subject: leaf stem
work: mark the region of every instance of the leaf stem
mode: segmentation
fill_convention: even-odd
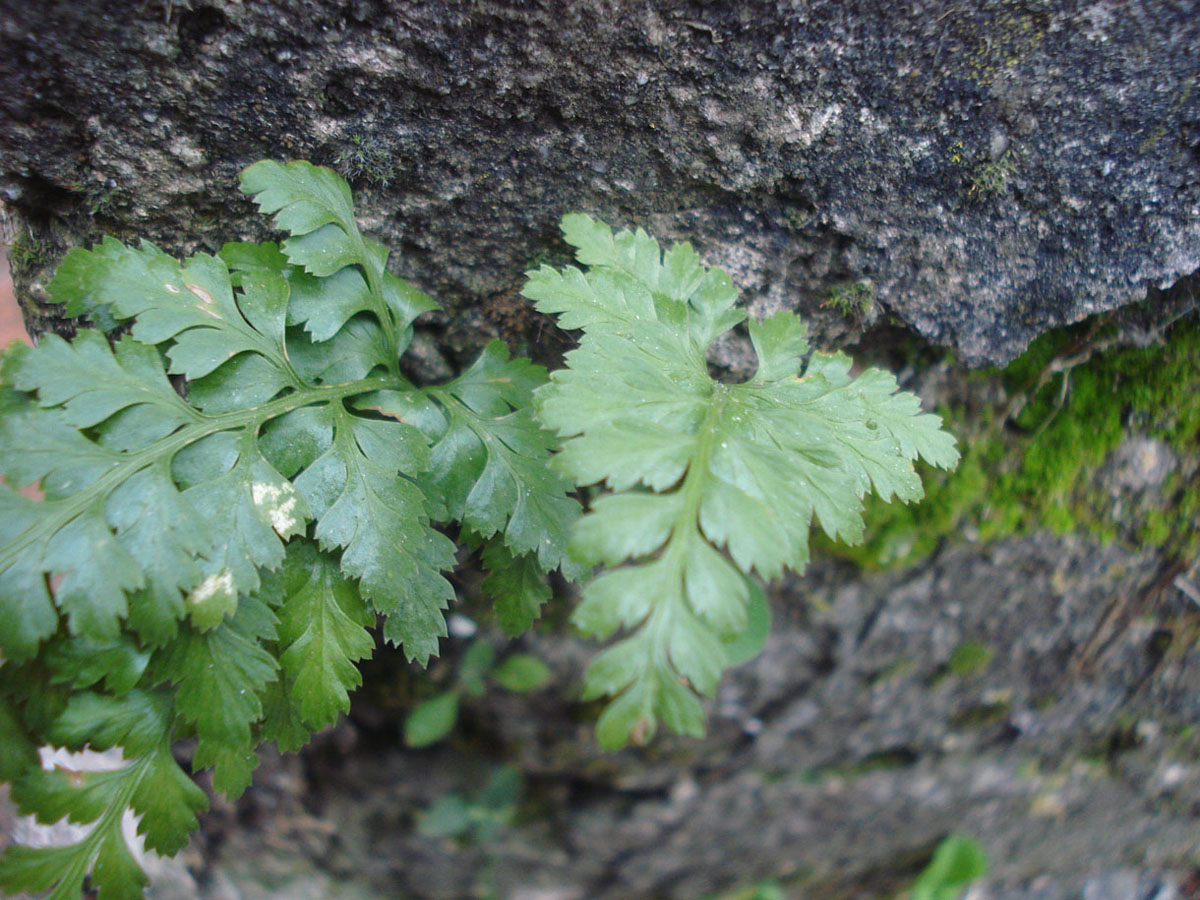
[[[151,763],[151,753],[147,753],[118,770],[122,776],[121,786],[101,815],[97,817],[88,833],[74,845],[69,845],[73,850],[71,862],[62,870],[55,883],[58,887],[69,882],[81,882],[93,868],[102,843],[110,829],[116,829],[120,835],[122,817],[131,804],[134,796]]]
[[[667,551],[667,562],[670,567],[670,582],[675,588],[665,597],[666,602],[655,603],[646,627],[650,629],[649,637],[656,661],[664,665],[670,665],[667,649],[676,604],[670,601],[686,601],[686,588],[684,581],[688,543],[695,538],[703,539],[699,532],[698,517],[706,483],[710,477],[709,465],[726,405],[730,398],[728,386],[714,380],[709,404],[697,433],[697,442],[681,486],[684,501],[674,523]]]
[[[378,266],[365,240],[357,228],[352,217],[350,221],[354,224],[353,235],[367,279],[368,287],[372,300],[373,310],[384,332],[387,363],[390,374],[399,377],[399,339],[395,319],[383,293],[383,266]]]

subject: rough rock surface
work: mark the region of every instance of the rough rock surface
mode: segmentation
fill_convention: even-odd
[[[210,248],[252,226],[249,205],[235,194],[236,171],[260,157],[303,157],[340,168],[363,190],[364,223],[402,251],[399,269],[445,301],[449,313],[431,327],[454,364],[493,334],[536,345],[544,328],[515,296],[523,268],[555,248],[555,222],[578,208],[696,242],[709,260],[730,267],[761,313],[785,305],[814,318],[826,343],[888,315],[975,363],[1010,359],[1041,331],[1126,302],[1200,267],[1200,9],[1195,2],[913,2],[904,4],[619,2],[441,3],[321,0],[128,0],[111,2],[0,2],[0,177],[6,202],[31,230],[16,274],[35,327],[45,327],[39,285],[65,246],[108,232],[149,237],[176,251]],[[867,303],[849,320],[821,305],[842,285],[869,278]]]
[[[1191,896],[1180,889],[1200,860],[1200,754],[1192,725],[1200,719],[1200,650],[1194,645],[1194,611],[1155,555],[1040,537],[981,547],[963,544],[908,572],[847,581],[837,565],[820,566],[775,597],[775,629],[764,655],[730,676],[713,705],[710,735],[705,741],[659,740],[648,749],[607,756],[596,752],[588,712],[571,695],[590,649],[561,638],[534,638],[528,648],[552,662],[560,687],[529,698],[495,692],[467,708],[454,740],[423,752],[398,749],[398,726],[372,727],[362,708],[301,758],[269,759],[239,810],[210,815],[202,854],[191,858],[204,900],[299,897],[313,886],[325,898],[406,897],[452,900],[469,897],[688,900],[773,877],[794,897],[890,897],[908,884],[941,838],[954,831],[981,837],[991,857],[991,872],[971,895],[978,900],[1127,900]],[[440,840],[418,834],[417,825],[435,800],[453,791],[471,796],[495,765],[518,764],[527,777],[516,823],[483,842]]]

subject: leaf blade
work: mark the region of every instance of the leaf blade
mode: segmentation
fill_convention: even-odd
[[[687,245],[665,252],[645,232],[615,232],[587,215],[564,217],[562,232],[588,270],[533,270],[523,293],[543,312],[557,314],[561,327],[582,330],[579,345],[536,395],[537,417],[565,442],[554,464],[579,486],[605,484],[613,493],[596,499],[573,530],[572,549],[582,563],[600,564],[603,572],[586,586],[572,620],[583,633],[604,639],[624,628],[628,632],[593,661],[585,676],[584,698],[612,697],[597,725],[598,740],[609,749],[650,739],[660,721],[681,734],[701,734],[705,723],[700,698],[713,695],[722,669],[757,653],[770,626],[765,599],[750,577],[776,578],[787,567],[802,571],[808,560],[808,533],[814,519],[834,538],[862,539],[862,496],[872,489],[885,498],[918,499],[921,485],[911,463],[918,456],[952,466],[957,456],[937,417],[921,415],[916,397],[898,393],[892,377],[872,369],[853,380],[848,358],[814,353],[805,369],[808,348],[803,321],[787,311],[748,326],[759,363],[755,377],[740,385],[715,382],[706,370],[708,344],[743,318],[727,274],[704,268]]]

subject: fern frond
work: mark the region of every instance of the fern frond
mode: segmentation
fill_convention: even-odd
[[[605,484],[611,492],[599,498],[576,527],[570,549],[579,561],[605,570],[588,585],[572,620],[585,633],[605,640],[623,628],[627,634],[593,661],[586,676],[584,698],[613,697],[598,723],[598,740],[607,748],[650,739],[660,719],[675,732],[699,736],[704,731],[703,696],[710,696],[749,628],[748,603],[756,590],[752,577],[775,578],[787,567],[800,572],[808,562],[808,533],[813,517],[831,537],[857,541],[862,536],[861,497],[872,489],[886,499],[915,500],[922,491],[912,461],[919,456],[943,468],[955,465],[958,456],[938,417],[921,413],[916,397],[897,392],[892,376],[873,369],[851,380],[847,356],[816,354],[803,366],[808,347],[802,322],[786,311],[747,326],[760,363],[756,375],[743,384],[726,384],[710,378],[705,357],[711,342],[743,319],[727,274],[703,267],[686,243],[665,252],[643,231],[618,233],[586,216],[566,216],[562,231],[588,269],[532,270],[523,293],[543,312],[558,314],[561,327],[582,330],[579,346],[536,395],[538,416],[564,443],[555,466],[579,485]]]

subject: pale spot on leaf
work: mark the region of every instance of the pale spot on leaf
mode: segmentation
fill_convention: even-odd
[[[200,286],[188,283],[186,287],[204,303],[210,306],[213,302],[212,296]]]
[[[232,595],[234,591],[232,573],[227,569],[220,572],[209,575],[189,594],[188,601],[193,604],[199,604],[219,594]]]
[[[204,289],[197,285],[189,283],[185,283],[186,288],[199,298],[202,304],[201,310],[212,317],[223,321],[224,317],[211,308],[214,302],[212,296]]]
[[[253,504],[266,513],[274,530],[281,536],[285,537],[293,532],[297,524],[297,520],[294,511],[296,503],[295,488],[289,483],[285,482],[280,485],[260,482],[252,484],[251,491]]]

